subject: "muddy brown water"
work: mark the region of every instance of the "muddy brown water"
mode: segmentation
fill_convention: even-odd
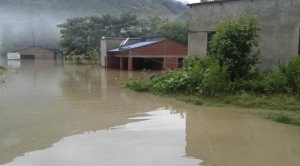
[[[98,165],[111,166],[127,165],[132,166],[165,166],[169,165],[184,166],[200,165],[207,166],[224,166],[228,165],[245,166],[300,166],[300,128],[277,123],[252,114],[250,109],[194,106],[182,102],[130,91],[120,86],[120,82],[129,77],[139,77],[141,72],[133,72],[105,69],[98,66],[80,66],[65,64],[60,61],[46,60],[33,60],[11,61],[1,60],[0,64],[9,68],[5,75],[5,84],[0,85],[0,165],[19,166],[68,166],[94,166]]]

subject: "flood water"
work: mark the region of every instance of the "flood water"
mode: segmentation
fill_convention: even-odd
[[[139,77],[141,72],[133,72],[105,69],[98,66],[80,66],[65,64],[60,61],[46,60],[33,60],[11,61],[1,60],[0,63],[8,68],[5,77],[5,83],[0,86],[0,165],[11,166],[89,166],[117,166],[121,165],[136,166],[194,166],[198,165],[209,166],[224,166],[228,165],[245,166],[298,166],[300,162],[300,128],[282,124],[267,120],[252,113],[250,109],[195,106],[181,102],[131,91],[120,86],[121,81],[129,77]]]

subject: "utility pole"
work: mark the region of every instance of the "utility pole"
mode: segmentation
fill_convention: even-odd
[[[35,44],[34,32],[32,30],[32,34],[33,44],[34,46]]]

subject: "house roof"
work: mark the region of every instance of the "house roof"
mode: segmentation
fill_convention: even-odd
[[[144,42],[140,42],[133,44],[123,46],[109,50],[107,51],[110,52],[118,52],[126,50],[134,49],[136,48],[145,46],[160,42],[162,41],[146,41]]]
[[[33,45],[28,45],[28,46],[21,48],[15,49],[12,51],[19,51],[31,48],[36,47],[37,47],[49,50],[54,51],[54,49],[42,47],[43,46]]]
[[[241,0],[213,0],[215,1],[211,1],[201,2],[195,3],[187,4],[187,6],[192,7],[196,5],[203,5],[207,4],[222,3],[226,2],[239,1],[243,1]]]

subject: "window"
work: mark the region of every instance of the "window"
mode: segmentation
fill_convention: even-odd
[[[300,27],[299,29],[299,35],[298,48],[298,55],[300,55]]]
[[[213,37],[216,32],[214,31],[209,31],[211,32],[207,32],[207,54],[210,54],[210,50],[211,50],[209,42],[211,41]]]
[[[184,58],[178,58],[178,64],[177,68],[181,69],[183,66],[183,64]]]

